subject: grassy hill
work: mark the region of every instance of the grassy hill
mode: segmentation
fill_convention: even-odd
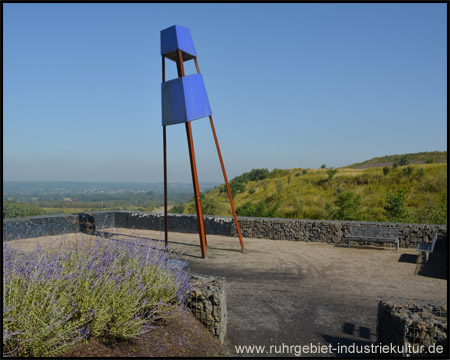
[[[387,221],[417,223],[447,224],[447,163],[437,164],[430,163],[390,167],[371,167],[364,169],[345,168],[335,169],[274,169],[271,173],[265,169],[256,169],[234,178],[230,183],[238,215],[251,216],[315,219],[355,220],[383,222]],[[225,186],[221,185],[202,195],[202,206],[205,214],[231,216],[231,211]],[[173,207],[170,211],[181,213],[195,213],[195,203],[191,202]]]
[[[363,162],[350,165],[343,167],[345,168],[364,169],[370,167],[391,166],[396,163],[401,165],[405,161],[410,164],[440,163],[447,163],[447,151],[435,151],[433,152],[427,152],[413,153],[397,155],[390,155],[381,157],[377,157]]]

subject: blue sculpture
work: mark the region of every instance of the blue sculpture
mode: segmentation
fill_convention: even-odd
[[[194,120],[212,115],[203,79],[201,74],[195,74],[175,79],[162,83],[162,125],[170,125],[186,122]]]
[[[216,145],[229,197],[242,251],[244,251],[244,246],[232,197],[212,118],[212,114],[203,79],[199,69],[195,49],[189,28],[175,25],[161,31],[162,79],[161,89],[162,97],[162,115],[164,162],[164,199],[165,229],[165,244],[168,245],[167,174],[166,126],[181,123],[185,123],[190,157],[194,191],[194,199],[196,207],[201,250],[203,259],[207,256],[206,248],[207,244],[202,211],[200,191],[198,182],[194,148],[191,125],[191,121],[209,116],[210,122]],[[165,82],[165,58],[167,58],[177,63],[178,78]],[[185,76],[183,62],[191,60],[193,58],[197,70],[197,74]]]
[[[194,75],[184,76],[167,82],[163,82],[161,86],[162,96],[162,125],[164,126],[187,122],[212,115],[202,75],[196,74]],[[161,31],[161,55],[170,59],[176,62],[179,61],[178,56],[178,50],[181,50],[183,61],[187,61],[196,57],[196,52],[189,29],[184,27],[175,25]]]
[[[190,31],[188,28],[176,25],[175,25],[161,31],[161,54],[167,58],[174,61],[178,61],[178,56],[177,51],[181,50],[183,54],[183,61],[187,61],[192,59],[197,56],[191,35]]]

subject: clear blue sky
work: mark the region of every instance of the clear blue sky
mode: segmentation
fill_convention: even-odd
[[[3,162],[4,180],[142,181],[158,182],[163,180],[162,156],[160,31],[175,24],[190,27],[211,106],[217,132],[229,179],[253,168],[318,168],[322,164],[339,167],[378,156],[447,149],[447,4],[161,4],[4,4]],[[208,118],[193,121],[192,126],[200,181],[223,181]],[[169,182],[191,182],[185,127],[181,124],[167,127]],[[166,60],[167,79],[176,78],[176,64]],[[194,64],[186,62],[187,73],[195,73]]]

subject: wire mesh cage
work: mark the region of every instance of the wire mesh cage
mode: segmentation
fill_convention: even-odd
[[[447,329],[448,318],[447,305],[443,303],[414,299],[394,297],[389,298],[385,297],[378,297],[377,333],[378,341],[384,344],[394,344],[403,347],[404,351],[403,356],[408,357],[412,356],[417,357],[430,357],[430,348],[435,350],[439,345],[443,351],[435,354],[436,358],[440,356],[445,357],[448,352],[448,327]]]
[[[211,276],[204,276],[191,274],[190,280],[191,286],[190,294],[186,301],[186,308],[216,337],[222,342],[223,342],[226,331],[227,317],[225,283],[225,279]]]

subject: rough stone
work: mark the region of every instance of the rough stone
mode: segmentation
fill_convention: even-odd
[[[435,247],[435,251],[448,251],[447,225],[410,224],[400,223],[382,223],[347,221],[314,220],[238,217],[242,236],[252,238],[267,238],[277,240],[286,240],[312,242],[326,242],[332,244],[346,244],[350,226],[364,226],[388,228],[396,227],[399,231],[399,239],[400,247],[416,248],[419,242],[432,242],[434,232],[438,234],[438,241]],[[15,240],[19,238],[30,238],[48,235],[55,235],[75,232],[78,225],[74,224],[75,215],[47,215],[43,216],[7,220],[3,220],[3,240]],[[143,229],[163,231],[164,227],[164,218],[163,214],[144,213],[132,211],[112,211],[110,212],[93,212],[95,223],[98,229],[114,227],[118,228]],[[237,233],[233,218],[205,215],[204,220],[206,234],[237,237]],[[187,233],[198,233],[198,223],[195,215],[169,214],[169,231]],[[360,245],[374,245],[374,243],[360,241]],[[396,246],[393,244],[381,244],[385,246]]]
[[[434,304],[421,300],[413,299],[403,299],[399,298],[395,299],[379,298],[378,302],[377,323],[377,342],[387,345],[391,344],[400,346],[409,345],[420,345],[429,346],[434,344],[444,346],[444,353],[448,353],[447,309],[445,305],[436,303]]]
[[[201,323],[216,337],[223,343],[226,334],[227,322],[226,294],[225,285],[225,279],[212,276],[191,275],[190,280],[191,288],[191,292],[186,301],[186,306]]]

